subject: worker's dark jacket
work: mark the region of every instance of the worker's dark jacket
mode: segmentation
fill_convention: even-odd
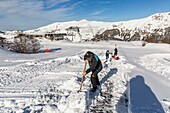
[[[88,73],[92,71],[93,74],[95,75],[102,70],[103,67],[102,66],[101,60],[99,59],[97,55],[91,52],[90,54],[94,55],[93,56],[91,61],[88,60],[89,65],[89,69],[86,70],[86,73]]]

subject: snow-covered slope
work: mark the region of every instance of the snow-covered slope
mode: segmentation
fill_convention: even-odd
[[[170,27],[170,12],[166,12],[168,13],[158,13],[142,19],[138,19],[134,20],[126,21],[115,23],[117,25],[121,28],[133,30],[137,29],[150,31],[150,32],[154,29],[162,28],[163,29],[169,27]]]
[[[67,33],[67,31],[66,29],[70,27],[79,27],[79,35],[77,32],[73,32],[73,33],[75,36],[75,38],[79,38],[80,40],[80,37],[84,39],[92,39],[97,33],[100,34],[106,30],[115,28],[120,30],[124,30],[129,29],[127,30],[132,30],[133,32],[141,30],[147,32],[152,32],[156,29],[163,29],[163,33],[165,28],[170,27],[170,12],[165,12],[167,13],[158,13],[142,19],[131,20],[127,21],[117,22],[105,22],[93,21],[89,21],[84,19],[79,21],[60,22],[57,22],[43,27],[37,28],[39,29],[25,31],[25,33],[33,33],[37,34],[46,33]]]
[[[129,113],[147,113],[170,113],[170,91],[169,93],[170,85],[170,74],[169,70],[170,66],[170,50],[168,49],[170,45],[166,44],[147,44],[147,46],[143,47],[139,44],[135,44],[131,42],[116,41],[100,42],[95,43],[87,42],[73,43],[66,41],[49,41],[47,45],[44,39],[43,45],[48,46],[49,49],[56,49],[55,51],[49,53],[27,54],[22,54],[6,51],[0,48],[0,113],[31,113],[35,112],[42,113],[83,113],[89,108],[90,113],[100,112],[101,113],[127,113],[129,107]],[[90,73],[85,76],[85,80],[83,83],[82,92],[77,93],[80,87],[80,83],[84,66],[84,61],[82,57],[84,56],[85,52],[90,50],[97,54],[102,61],[103,67],[102,71],[98,74],[102,89],[101,95],[96,96],[87,100],[87,93],[90,83]],[[117,44],[120,58],[118,61],[113,59],[105,64],[105,53],[108,48],[111,53],[114,49],[112,45]],[[57,47],[62,49],[57,50]]]
[[[67,30],[66,29],[70,27],[78,27],[80,32],[79,33],[74,31],[71,31],[72,33],[75,37],[76,40],[76,38],[80,39],[80,37],[83,39],[90,39],[94,37],[98,32],[101,33],[107,29],[112,29],[112,23],[106,22],[89,21],[85,19],[78,21],[61,22],[57,22],[43,27],[37,28],[39,29],[25,31],[25,33],[33,33],[37,34],[48,33],[67,33]]]

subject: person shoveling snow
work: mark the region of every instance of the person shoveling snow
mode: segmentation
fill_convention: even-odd
[[[92,72],[90,79],[91,79],[91,83],[93,88],[92,87],[91,92],[95,92],[98,86],[99,87],[100,87],[100,83],[98,78],[98,74],[102,69],[103,67],[101,61],[97,55],[90,51],[88,51],[84,56],[84,61],[87,62],[88,62],[89,66],[89,68],[85,71],[84,71],[82,75],[83,77],[84,78],[86,74],[89,74],[87,73]]]

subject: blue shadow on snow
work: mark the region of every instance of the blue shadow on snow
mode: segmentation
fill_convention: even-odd
[[[117,73],[118,69],[117,68],[114,68],[110,69],[110,71],[106,74],[108,75],[106,75],[100,80],[100,84],[106,83],[104,82],[107,81],[112,75]]]
[[[131,109],[132,113],[165,113],[162,106],[152,91],[148,85],[146,85],[143,77],[139,75],[137,75],[137,76],[131,79],[130,82],[130,97]]]
[[[52,48],[54,49],[50,49],[49,48],[50,52],[55,52],[59,50],[61,50],[61,48]],[[45,50],[39,50],[39,53],[45,53]]]

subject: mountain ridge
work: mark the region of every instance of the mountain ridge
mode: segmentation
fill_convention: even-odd
[[[41,27],[36,29],[23,31],[23,33],[28,34],[46,34],[50,33],[57,34],[67,34],[63,36],[63,37],[73,41],[92,40],[110,40],[119,39],[123,40],[128,41],[133,37],[132,41],[133,40],[143,40],[151,36],[153,37],[153,33],[156,34],[156,38],[159,35],[164,38],[163,35],[168,35],[168,41],[170,36],[169,30],[170,32],[170,12],[166,12],[164,13],[157,13],[149,16],[145,18],[138,19],[125,21],[115,22],[110,22],[94,21],[90,21],[86,19],[84,19],[77,21],[57,22],[44,26]]]

